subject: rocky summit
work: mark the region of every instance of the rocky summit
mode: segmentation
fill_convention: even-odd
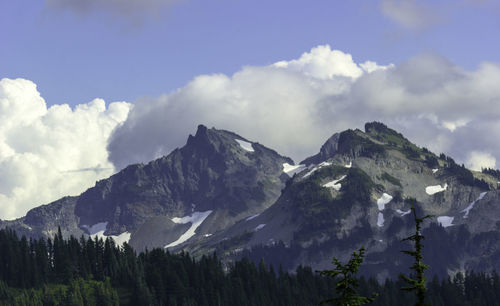
[[[329,268],[332,256],[345,260],[355,250],[364,245],[367,255],[361,273],[385,279],[407,270],[412,260],[400,252],[410,246],[400,241],[415,231],[410,206],[413,202],[419,215],[432,214],[432,218],[424,223],[424,261],[430,265],[429,274],[447,275],[464,270],[487,271],[500,268],[500,171],[490,169],[479,172],[471,171],[444,154],[437,155],[412,143],[401,134],[378,122],[366,123],[364,130],[348,130],[335,134],[327,140],[318,153],[295,165],[293,161],[258,143],[250,141],[232,132],[199,126],[195,135],[189,137],[185,146],[147,164],[131,165],[107,179],[101,181],[77,197],[67,197],[29,211],[26,216],[17,220],[1,222],[1,226],[15,229],[18,233],[32,237],[52,237],[59,226],[64,235],[110,237],[119,243],[127,242],[137,250],[156,247],[168,248],[173,251],[185,250],[196,256],[217,252],[224,261],[229,262],[245,256],[291,270],[300,265],[308,265],[316,269]]]

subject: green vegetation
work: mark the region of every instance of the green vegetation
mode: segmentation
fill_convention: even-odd
[[[0,281],[0,305],[92,305],[119,305],[119,297],[116,289],[111,287],[109,278],[104,281],[84,280],[79,278],[71,280],[69,284],[47,284],[40,288],[21,289],[11,288],[6,285],[4,281]]]
[[[411,291],[415,291],[417,299],[415,306],[425,306],[426,290],[426,278],[423,272],[429,267],[423,263],[423,257],[422,252],[423,246],[422,241],[425,237],[420,233],[422,232],[421,225],[424,220],[431,217],[431,215],[427,215],[418,219],[414,205],[412,205],[411,210],[414,218],[415,224],[415,234],[403,239],[403,241],[413,241],[415,245],[413,250],[407,250],[401,251],[415,258],[414,264],[409,268],[415,272],[415,278],[412,278],[405,275],[401,275],[404,281],[405,281],[410,285],[407,287],[403,287],[402,290]]]
[[[381,177],[381,179],[382,179],[389,182],[390,183],[396,186],[402,187],[400,180],[394,177],[386,172],[384,172]]]
[[[371,191],[376,186],[367,174],[358,168],[348,168],[336,166],[322,167],[306,179],[295,182],[288,188],[287,195],[290,200],[294,204],[293,217],[296,219],[301,218],[300,228],[295,234],[295,238],[304,241],[309,239],[316,234],[326,230],[330,232],[335,232],[340,224],[336,221],[344,218],[350,213],[352,206],[356,204],[366,207],[370,204]],[[326,178],[337,178],[344,174],[347,176],[341,181],[340,195],[334,198],[328,188],[324,188],[322,184]]]
[[[302,306],[315,305],[333,295],[340,296],[342,292],[336,290],[338,286],[334,279],[314,273],[311,268],[300,266],[292,273],[285,272],[281,267],[277,270],[261,261],[257,264],[247,259],[242,259],[227,266],[223,265],[215,255],[203,257],[196,261],[186,253],[172,254],[161,249],[155,249],[138,255],[126,244],[121,248],[116,247],[111,240],[81,239],[70,238],[65,241],[59,233],[52,239],[28,240],[24,238],[19,239],[13,231],[0,229],[0,305],[118,305],[224,305],[293,305]],[[468,272],[464,275],[458,273],[453,279],[447,278],[440,280],[436,277],[427,283],[427,300],[433,305],[500,305],[500,278],[497,273],[488,274]],[[413,305],[416,301],[415,295],[401,290],[403,280],[387,280],[382,283],[362,277],[356,279],[359,296],[369,296],[373,291],[380,294],[370,305],[380,306]],[[499,239],[493,236],[486,239]],[[286,253],[287,248],[282,245]]]
[[[483,168],[482,171],[482,173],[488,174],[499,180],[500,180],[500,170],[496,169],[488,168]]]
[[[463,164],[461,165],[456,164],[452,158],[447,157],[446,175],[455,177],[459,182],[465,185],[477,187],[484,190],[490,190],[489,186],[484,180],[475,178],[470,170],[467,169]]]
[[[60,232],[52,239],[27,240],[23,236],[20,240],[12,230],[0,230],[0,305],[199,305],[317,305],[320,300],[328,296],[330,288],[334,285],[332,281],[313,273],[310,268],[300,267],[292,275],[281,270],[277,273],[263,262],[257,266],[248,260],[244,259],[224,267],[215,254],[211,256],[204,256],[196,261],[186,253],[172,254],[162,249],[154,249],[137,255],[126,243],[122,248],[115,246],[112,240],[76,238],[63,239]]]
[[[362,246],[357,253],[355,250],[352,254],[351,258],[345,266],[335,257],[333,257],[332,262],[335,267],[333,270],[328,270],[318,271],[321,275],[325,275],[334,278],[340,277],[340,280],[336,284],[337,297],[321,301],[321,304],[328,304],[332,303],[337,305],[348,306],[363,305],[372,302],[378,294],[374,293],[371,297],[366,297],[358,295],[357,290],[359,283],[358,279],[355,278],[363,259],[365,250]]]
[[[370,122],[365,124],[365,132],[376,139],[382,142],[387,143],[391,146],[398,147],[402,147],[410,143],[401,133],[399,133],[392,129],[388,128],[385,124],[378,122]]]
[[[351,130],[346,130],[340,134],[338,144],[338,153],[343,154],[354,156],[359,156],[368,157],[372,158],[378,155],[385,155],[386,151],[383,145],[377,144],[372,141],[371,140],[361,136],[355,131]]]
[[[426,155],[425,157],[425,161],[426,165],[430,168],[435,168],[439,167],[439,162],[435,155]]]

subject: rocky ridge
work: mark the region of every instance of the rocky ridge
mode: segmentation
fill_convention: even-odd
[[[34,209],[18,220],[1,222],[0,227],[12,227],[21,234],[33,237],[51,237],[60,225],[65,235],[94,235],[130,238],[129,243],[137,249],[168,246],[172,251],[186,250],[197,256],[216,251],[227,263],[244,255],[258,261],[262,256],[269,263],[292,270],[299,265],[309,265],[316,269],[329,268],[332,255],[346,260],[352,251],[364,245],[368,252],[362,272],[382,279],[405,271],[410,263],[399,251],[408,247],[399,241],[413,232],[413,224],[409,210],[413,198],[419,213],[436,215],[432,220],[424,224],[426,237],[425,258],[431,266],[430,273],[444,275],[466,269],[483,270],[500,269],[500,193],[495,170],[474,173],[443,154],[437,155],[412,143],[401,134],[378,122],[366,123],[364,130],[347,130],[330,137],[316,154],[295,165],[292,160],[274,151],[231,132],[200,126],[194,136],[190,135],[185,146],[147,164],[132,165],[107,179],[101,181],[78,197],[68,197]]]

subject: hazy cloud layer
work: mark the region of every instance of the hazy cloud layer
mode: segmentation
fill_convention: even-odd
[[[104,100],[97,99],[72,109],[67,105],[55,105],[48,108],[33,82],[22,79],[0,79],[0,218],[7,219],[22,216],[31,208],[54,200],[66,195],[77,195],[94,184],[96,180],[106,177],[114,173],[114,167],[108,160],[106,145],[112,130],[127,117],[130,104],[122,102],[111,103],[107,109]]]
[[[408,29],[415,30],[423,29],[433,25],[439,21],[438,14],[425,1],[419,0],[382,0],[380,3],[380,7],[382,14],[401,26]]]
[[[141,19],[145,18],[149,18],[174,4],[188,0],[46,0],[48,7],[54,9],[67,9],[75,12],[84,14],[96,12],[106,12],[123,17],[132,18],[134,22],[140,22]]]
[[[235,131],[245,137],[276,149],[283,154],[289,155],[297,161],[318,151],[321,144],[333,133],[348,128],[362,128],[365,121],[380,120],[402,132],[412,140],[438,153],[444,152],[476,169],[493,165],[500,154],[500,144],[497,140],[500,136],[500,65],[493,63],[483,63],[477,70],[468,71],[434,54],[426,54],[411,59],[397,66],[380,66],[372,62],[360,64],[354,62],[350,55],[338,50],[331,50],[329,46],[318,46],[297,59],[260,67],[245,67],[231,76],[219,74],[198,76],[184,87],[168,95],[138,102],[123,125],[114,132],[109,147],[111,160],[119,169],[132,162],[148,161],[184,144],[189,133],[194,133],[198,123]]]

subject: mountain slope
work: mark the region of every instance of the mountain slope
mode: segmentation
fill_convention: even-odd
[[[96,185],[62,206],[59,201],[30,211],[26,217],[10,222],[5,222],[2,226],[12,226],[31,236],[50,236],[60,225],[64,233],[78,235],[83,233],[115,236],[131,234],[130,244],[139,249],[146,247],[162,247],[178,240],[189,228],[189,222],[174,222],[171,218],[187,216],[197,213],[205,213],[201,226],[196,229],[196,236],[220,230],[240,219],[262,211],[276,200],[288,177],[282,173],[283,163],[293,163],[290,159],[279,155],[274,151],[256,143],[251,143],[237,134],[200,125],[194,137],[190,135],[185,146],[175,150],[167,156],[160,158],[149,163],[132,165],[107,179],[99,181]],[[45,223],[44,229],[32,226],[37,223]],[[43,218],[46,214],[52,218]]]
[[[186,146],[147,164],[132,165],[107,179],[101,181],[78,197],[68,197],[34,209],[18,220],[1,222],[0,227],[9,226],[26,235],[51,237],[60,225],[65,235],[95,235],[99,237],[112,237],[117,241],[127,241],[138,250],[155,247],[167,247],[173,251],[187,250],[196,256],[216,252],[227,262],[245,255],[257,261],[264,257],[266,262],[292,270],[300,264],[322,269],[329,267],[333,255],[345,261],[354,249],[365,246],[368,253],[361,272],[383,278],[407,271],[410,261],[399,251],[408,248],[400,239],[412,234],[414,225],[409,210],[413,198],[419,214],[434,214],[434,218],[424,224],[425,245],[424,252],[425,260],[431,267],[428,273],[443,275],[465,269],[480,271],[500,268],[500,213],[499,170],[489,169],[481,173],[468,170],[443,154],[438,156],[424,148],[419,148],[399,133],[378,122],[365,124],[365,130],[348,130],[335,134],[327,140],[318,153],[293,166],[293,161],[257,143],[253,143],[231,132],[199,126],[195,136],[189,136]]]
[[[456,164],[449,156],[437,156],[426,149],[417,147],[400,134],[380,123],[375,122],[366,124],[365,131],[349,130],[334,135],[325,143],[318,154],[302,161],[303,169],[291,179],[275,204],[259,215],[247,220],[243,220],[203,244],[193,246],[189,249],[196,254],[215,251],[225,255],[228,260],[244,255],[257,259],[262,256],[270,263],[288,265],[289,270],[301,264],[320,269],[328,267],[332,256],[347,259],[352,250],[364,245],[368,255],[364,269],[365,273],[382,277],[395,276],[409,267],[409,261],[399,251],[408,247],[399,241],[412,233],[413,225],[409,212],[410,204],[409,198],[415,198],[419,213],[436,215],[433,221],[425,224],[425,230],[429,237],[425,251],[432,268],[431,273],[443,274],[465,268],[485,269],[476,254],[480,252],[489,252],[492,257],[497,256],[496,249],[500,247],[500,243],[492,238],[499,235],[496,222],[500,220],[500,193],[496,190],[498,186],[491,176],[472,172]],[[489,268],[495,267],[500,268],[500,261],[496,260]],[[395,263],[386,259],[399,258]]]

